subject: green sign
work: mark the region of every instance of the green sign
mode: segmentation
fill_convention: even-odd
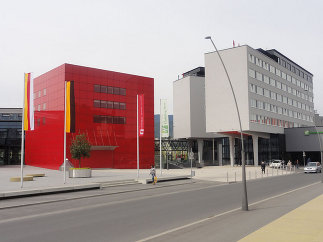
[[[323,134],[323,132],[322,131],[318,132],[312,132],[308,130],[306,130],[305,132],[304,130],[304,135],[309,136],[311,134]]]

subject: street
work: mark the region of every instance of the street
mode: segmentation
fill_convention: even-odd
[[[300,173],[292,175],[266,178],[247,182],[249,205],[249,212],[241,212],[241,183],[225,184],[227,183],[199,181],[180,181],[154,185],[135,185],[116,188],[109,188],[98,191],[87,191],[8,200],[0,201],[0,229],[1,241],[144,241],[236,241],[266,224],[323,193],[323,186],[320,182],[321,174],[307,174]],[[8,208],[11,204],[14,208]]]

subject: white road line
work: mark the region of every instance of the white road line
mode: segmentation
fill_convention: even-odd
[[[215,187],[224,186],[227,184],[220,184],[218,185],[213,185],[205,187],[199,188],[188,189],[184,191],[176,191],[167,193],[152,195],[149,194],[144,196],[139,197],[125,200],[121,201],[116,201],[104,203],[97,204],[93,205],[89,205],[81,207],[74,208],[57,211],[43,213],[24,216],[13,218],[0,220],[0,224],[8,223],[18,221],[31,219],[41,217],[55,215],[67,213],[71,212],[75,212],[92,209],[104,207],[112,205],[119,204],[147,199],[159,197],[176,194],[187,192],[197,191],[198,190],[202,190]]]
[[[194,225],[202,223],[206,221],[214,219],[227,214],[241,210],[241,208],[240,207],[221,213],[222,214],[217,214],[210,217],[193,222],[176,228],[168,230],[163,232],[146,238],[136,241],[137,242],[143,242],[151,240],[165,235],[174,232],[187,228]],[[262,203],[269,200],[280,197],[299,190],[315,185],[320,183],[322,182],[318,182],[308,185],[295,189],[291,190],[287,192],[270,197],[250,204],[248,205],[251,206],[261,203]]]

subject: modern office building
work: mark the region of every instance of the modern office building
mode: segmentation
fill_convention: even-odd
[[[284,158],[285,147],[284,128],[314,126],[313,81],[313,76],[310,72],[276,50],[254,49],[246,45],[240,47],[232,48],[219,51],[230,77],[239,109],[245,145],[245,153],[247,164],[258,165],[259,161]],[[188,72],[190,76],[186,77],[184,72],[183,78],[174,82],[174,136],[178,138],[193,138],[197,135],[182,132],[184,121],[188,124],[197,123],[193,128],[195,133],[200,128],[201,135],[200,139],[221,134],[222,138],[215,139],[218,145],[213,149],[217,149],[219,164],[227,164],[228,157],[231,165],[241,162],[240,128],[235,104],[231,89],[224,69],[216,52],[205,53],[205,77],[196,75],[192,72]],[[193,109],[189,113],[198,112],[192,116],[184,115],[180,105],[184,105],[186,109]],[[177,85],[185,82],[185,85]]]
[[[91,151],[91,157],[82,160],[82,167],[101,168],[137,168],[137,94],[144,94],[144,134],[139,138],[140,150],[140,168],[149,168],[154,162],[154,80],[151,78],[80,66],[68,64],[64,64],[34,79],[35,131],[26,131],[25,164],[54,169],[58,169],[63,162],[64,138],[64,91],[65,81],[74,81],[75,121],[75,133],[67,133],[67,157],[76,168],[79,163],[72,158],[69,149],[72,139],[79,134],[85,134],[92,146]]]
[[[15,165],[20,164],[21,150],[21,139],[22,117],[22,108],[0,108],[0,165]]]

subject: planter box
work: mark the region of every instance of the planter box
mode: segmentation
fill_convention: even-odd
[[[69,171],[69,177],[72,178],[90,178],[92,174],[92,172],[91,168],[70,168]]]

